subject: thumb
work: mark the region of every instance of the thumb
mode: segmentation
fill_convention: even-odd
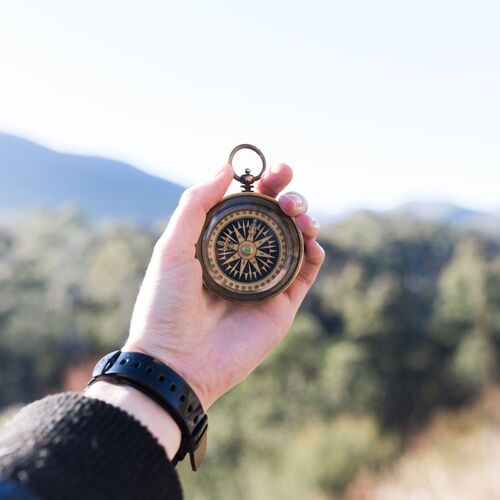
[[[172,264],[177,265],[192,260],[195,254],[195,246],[203,227],[207,213],[225,194],[233,178],[233,171],[227,163],[209,180],[201,184],[186,189],[182,195],[178,205],[171,218],[165,231],[157,243],[157,247],[161,253],[162,260],[167,258]]]

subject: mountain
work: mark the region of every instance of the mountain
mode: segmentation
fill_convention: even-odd
[[[150,225],[161,219],[165,219],[174,209],[183,190],[181,186],[148,174],[126,163],[98,157],[60,153],[24,139],[6,134],[0,133],[0,211],[4,213],[22,213],[41,207],[55,207],[63,205],[75,205],[82,208],[87,215],[96,220],[113,219],[124,219]]]
[[[83,209],[86,214],[96,220],[114,219],[129,220],[149,225],[166,218],[174,209],[182,192],[183,187],[151,175],[123,162],[97,157],[60,153],[18,137],[0,133],[0,214],[14,214],[27,212],[40,207],[52,208],[64,205],[75,205]],[[476,231],[495,237],[500,237],[500,213],[483,212],[443,202],[410,202],[396,209],[380,213],[384,215],[420,219]],[[353,212],[335,215],[329,214],[319,218],[327,225],[348,218]]]
[[[448,225],[463,229],[473,230],[491,236],[500,237],[500,213],[488,212],[484,212],[472,209],[461,207],[450,203],[442,202],[409,202],[390,213],[395,215],[431,221],[436,223]]]
[[[327,216],[319,214],[319,219],[323,227],[333,226],[337,223],[343,222],[361,214],[372,214],[375,216],[387,217],[399,219],[427,221],[432,223],[454,227],[459,230],[471,231],[497,239],[500,239],[500,212],[486,212],[463,207],[447,202],[417,201],[413,201],[404,204],[394,209],[384,210],[353,210]]]

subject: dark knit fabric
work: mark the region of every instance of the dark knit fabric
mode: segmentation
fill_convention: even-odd
[[[159,499],[178,500],[182,498],[181,488],[175,469],[167,458],[163,449],[145,427],[125,412],[104,402],[75,393],[66,393],[44,398],[25,407],[0,432],[0,477],[5,480],[17,481],[45,500],[70,500],[131,499],[138,500]]]
[[[42,500],[36,496],[24,486],[18,482],[9,480],[10,481],[5,481],[0,479],[0,500]]]

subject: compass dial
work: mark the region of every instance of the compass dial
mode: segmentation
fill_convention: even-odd
[[[226,198],[208,214],[206,224],[198,245],[197,255],[203,266],[205,285],[218,295],[231,300],[252,302],[272,296],[286,288],[297,272],[302,256],[302,240],[300,232],[291,218],[283,214],[277,203],[273,199],[252,193],[246,193]]]
[[[279,274],[283,267],[285,259],[280,250],[285,244],[283,233],[278,225],[271,217],[253,210],[242,210],[234,212],[221,220],[216,226],[209,241],[209,258],[216,275],[224,285],[236,290],[258,290],[265,287]]]

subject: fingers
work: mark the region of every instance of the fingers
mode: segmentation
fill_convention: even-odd
[[[306,239],[314,239],[318,236],[319,230],[319,225],[314,218],[306,214],[308,207],[308,203],[305,197],[296,192],[289,192],[279,197],[279,204],[283,211],[288,215],[295,218],[300,229],[303,233]],[[273,167],[261,180],[257,186],[260,193],[275,197],[292,179],[292,170],[287,164],[280,164],[276,167]]]
[[[322,247],[315,241],[318,236],[320,227],[318,222],[311,216],[306,213],[308,207],[307,200],[301,195],[294,192],[284,194],[280,197],[279,202],[280,206],[284,212],[291,216],[295,217],[298,226],[304,237],[305,256],[300,270],[292,285],[288,288],[286,292],[294,305],[297,309],[315,280],[324,259],[325,253]]]
[[[318,222],[311,216],[307,214],[301,214],[296,217],[296,221],[299,228],[303,234],[305,239],[315,239],[318,237],[320,226]]]
[[[281,209],[288,215],[294,217],[301,231],[306,239],[314,239],[318,236],[320,227],[318,222],[311,216],[306,213],[308,206],[307,200],[301,195],[294,192],[290,192],[280,197],[279,202]]]
[[[317,276],[325,256],[325,252],[318,242],[312,239],[305,240],[305,256],[300,270],[294,281],[285,292],[289,297],[294,307],[298,308],[307,293],[313,284]]]
[[[206,182],[187,189],[182,195],[178,206],[174,212],[165,231],[154,248],[160,251],[162,259],[168,259],[170,263],[176,265],[193,259],[195,251],[195,246],[205,222],[206,214],[225,194],[233,177],[232,169],[226,163],[216,174],[213,178]]]
[[[291,167],[283,163],[272,167],[270,170],[266,171],[256,186],[256,191],[274,198],[291,182],[293,175]]]
[[[298,193],[294,192],[288,192],[280,197],[279,204],[283,211],[289,216],[296,217],[306,212],[308,208],[308,204],[307,200],[303,196]]]

